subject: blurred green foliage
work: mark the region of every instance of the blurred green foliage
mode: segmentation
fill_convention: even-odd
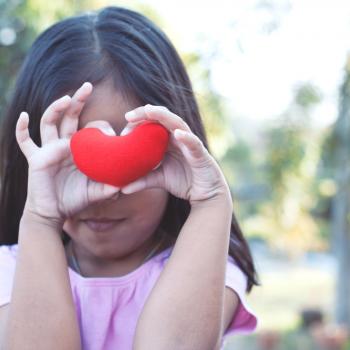
[[[221,164],[224,172],[235,196],[240,202],[239,215],[248,236],[258,235],[283,249],[299,252],[309,249],[321,249],[327,237],[328,210],[330,197],[329,182],[330,173],[327,161],[332,158],[321,152],[321,146],[331,154],[334,138],[328,130],[315,131],[310,125],[309,114],[313,107],[321,101],[322,97],[317,88],[308,82],[296,87],[294,101],[278,119],[268,125],[262,130],[258,146],[240,135],[234,133],[233,122],[235,116],[229,116],[225,103],[211,86],[211,72],[197,52],[188,52],[184,53],[180,52],[189,72],[204,120],[212,151]],[[37,34],[56,21],[67,16],[109,5],[112,2],[91,0],[50,2],[42,0],[14,0],[6,1],[0,0],[0,111],[1,115],[11,90],[17,71],[27,51]],[[133,1],[118,2],[118,5],[126,5],[143,13],[154,21],[172,38],[172,32],[153,8]]]
[[[72,13],[80,3],[66,0],[57,2],[56,1],[30,0],[25,1],[21,0],[10,0],[8,1],[0,1],[0,110],[1,116],[4,107],[13,87],[15,77],[18,70],[23,61],[25,55],[38,33],[56,20],[64,17]]]
[[[333,126],[316,130],[311,122],[310,115],[314,108],[321,102],[323,97],[317,87],[308,82],[303,83],[295,88],[293,101],[278,118],[265,124],[258,137],[250,139],[244,133],[235,131],[236,116],[232,115],[225,102],[214,90],[211,85],[211,71],[198,52],[183,52],[178,48],[189,72],[204,120],[212,151],[220,163],[234,195],[235,209],[238,213],[239,220],[247,237],[256,238],[279,250],[292,256],[312,250],[327,250],[332,239],[330,232],[332,201],[337,191],[337,185],[334,178],[334,169],[337,165],[334,155],[335,150],[339,147],[339,139]],[[54,22],[65,17],[109,5],[114,2],[93,0],[66,0],[56,1],[34,0],[0,0],[0,116],[2,115],[13,86],[15,77],[28,49],[37,35]],[[116,5],[124,5],[141,12],[157,23],[170,37],[173,41],[177,38],[154,8],[132,1],[119,1]],[[341,96],[349,95],[349,84],[345,84]],[[271,2],[262,1],[265,5]]]

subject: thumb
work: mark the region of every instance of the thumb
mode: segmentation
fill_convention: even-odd
[[[121,130],[120,136],[124,136],[130,133],[138,126],[144,123],[142,122],[144,121],[140,121],[136,122],[128,122],[127,124],[122,131]]]
[[[146,175],[135,181],[121,188],[121,192],[125,194],[130,194],[149,188],[164,188],[164,177],[161,168],[156,168],[156,169],[152,171]]]
[[[102,120],[96,120],[87,123],[84,128],[97,128],[101,130],[104,134],[111,136],[116,136],[116,134],[114,130],[110,124],[106,121]]]
[[[114,199],[118,197],[120,192],[120,188],[107,184],[96,182],[89,182],[88,187],[88,197],[89,203],[93,203],[99,201],[113,198]]]

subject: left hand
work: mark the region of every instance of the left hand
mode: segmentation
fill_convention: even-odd
[[[125,135],[132,131],[136,126],[146,121],[154,121],[159,123],[166,127],[170,133],[169,144],[167,151],[162,161],[159,166],[143,177],[121,188],[121,192],[127,194],[133,193],[144,189],[158,187],[163,188],[175,196],[189,201],[192,204],[198,201],[204,201],[222,195],[229,195],[229,188],[224,176],[219,166],[213,157],[204,146],[202,142],[190,129],[183,119],[162,106],[154,106],[149,104],[137,108],[125,114],[128,123],[122,132],[121,136]]]

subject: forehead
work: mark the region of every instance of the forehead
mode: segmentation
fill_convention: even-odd
[[[109,82],[105,82],[98,85],[94,86],[91,94],[87,100],[79,117],[79,121],[78,128],[80,129],[84,127],[89,121],[102,120],[109,122],[115,131],[117,135],[120,133],[127,123],[124,114],[140,105],[135,98],[131,96],[127,98],[124,96],[114,88],[113,83]]]

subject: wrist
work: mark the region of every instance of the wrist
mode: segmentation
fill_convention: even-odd
[[[29,207],[25,206],[24,210],[23,211],[21,219],[21,223],[29,224],[37,224],[46,226],[50,227],[54,229],[62,230],[64,222],[64,218],[57,218],[49,217],[42,215]]]
[[[227,187],[228,188],[223,188],[220,190],[216,192],[216,194],[204,200],[198,200],[190,201],[191,209],[202,208],[219,208],[223,210],[229,210],[231,213],[233,210],[233,206],[231,194],[229,188]]]

